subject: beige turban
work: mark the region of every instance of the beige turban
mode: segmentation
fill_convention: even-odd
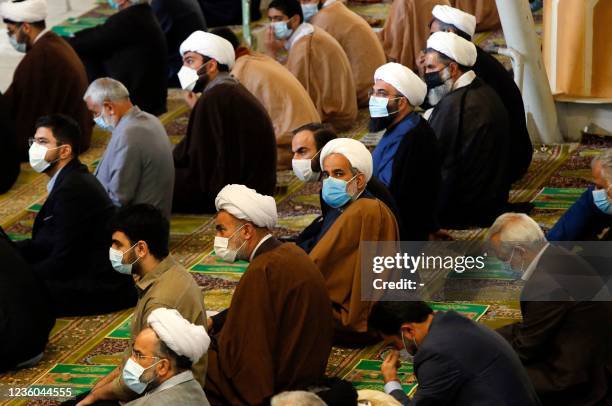
[[[25,0],[20,2],[9,1],[0,3],[0,16],[4,19],[19,23],[30,23],[43,21],[48,17],[47,4],[47,0]]]
[[[176,309],[158,308],[150,313],[147,320],[148,324],[156,333],[160,339],[164,343],[177,354],[188,358],[194,363],[198,361],[208,350],[211,340],[203,326],[195,325],[184,319]]]
[[[475,45],[471,42],[464,39],[453,33],[447,32],[436,32],[430,36],[427,42],[427,47],[435,50],[453,60],[459,64],[465,66],[470,67],[475,64],[477,56],[477,51]]]
[[[232,184],[224,187],[218,194],[215,200],[215,204],[217,211],[224,210],[235,217],[239,219],[253,222],[257,227],[274,228],[278,219],[276,203],[273,197],[260,194],[254,190],[242,185]]]
[[[461,10],[447,5],[435,5],[432,11],[433,17],[442,22],[448,24],[455,26],[458,29],[464,32],[470,36],[470,38],[474,36],[476,25],[476,17]]]
[[[374,80],[382,80],[395,88],[399,92],[406,97],[412,106],[420,106],[423,102],[427,94],[427,86],[412,70],[398,63],[388,63],[376,69],[374,76]]]
[[[217,35],[202,31],[195,31],[180,45],[180,54],[183,55],[187,52],[195,52],[204,56],[214,59],[220,64],[227,65],[230,69],[234,66],[235,60],[235,52],[231,43],[225,39]]]
[[[338,138],[328,142],[321,151],[320,158],[320,164],[323,169],[324,165],[324,161],[327,156],[334,153],[343,155],[350,162],[351,166],[363,173],[366,177],[366,182],[371,179],[373,171],[373,162],[371,154],[364,144],[359,141],[349,138]]]

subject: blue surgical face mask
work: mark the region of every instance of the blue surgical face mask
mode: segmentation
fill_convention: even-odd
[[[373,118],[386,117],[390,115],[387,108],[389,99],[385,97],[371,96],[369,100],[369,108],[370,116]]]
[[[105,119],[104,120],[104,116],[105,115],[101,114],[96,117],[94,117],[94,121],[102,130],[112,132],[114,128],[114,126],[110,124],[109,125]]]
[[[612,205],[608,198],[608,194],[606,189],[597,189],[592,191],[593,198],[595,206],[605,214],[612,215]]]
[[[25,43],[20,43],[17,41],[16,34],[12,34],[14,35],[9,35],[9,41],[11,45],[16,51],[21,53],[25,53],[27,49],[27,44]]]
[[[116,10],[119,9],[119,4],[115,1],[117,0],[108,0],[108,5],[109,3],[110,7]]]
[[[280,40],[284,40],[288,38],[292,35],[293,31],[292,29],[289,29],[288,25],[288,21],[276,21],[278,22],[273,22],[272,25],[276,39]]]
[[[304,21],[309,22],[318,12],[319,11],[318,4],[314,3],[311,3],[307,4],[301,4],[302,11],[303,13]]]
[[[139,257],[133,262],[129,264],[124,264],[123,259],[124,255],[135,247],[138,244],[136,243],[125,252],[122,252],[111,247],[110,246],[109,253],[109,259],[111,263],[113,268],[118,272],[124,274],[131,275],[132,271],[133,264],[137,262],[140,258]]]
[[[331,177],[329,177],[323,180],[322,195],[325,202],[330,206],[334,208],[338,208],[343,206],[354,198],[348,193],[347,188],[349,183],[354,180],[357,175],[356,175],[348,181]]]
[[[144,372],[148,369],[153,367],[158,364],[162,360],[159,360],[148,368],[143,367],[131,358],[130,357],[124,366],[122,373],[122,377],[125,384],[133,391],[138,394],[142,394],[151,382],[142,382],[141,378]]]

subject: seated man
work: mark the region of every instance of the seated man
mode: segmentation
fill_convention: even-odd
[[[36,277],[45,283],[49,291],[50,305],[57,317],[64,316],[98,314],[132,307],[136,299],[131,278],[114,272],[108,261],[108,242],[107,223],[113,212],[113,205],[99,182],[78,159],[80,135],[78,124],[67,116],[53,115],[40,118],[36,125],[36,129],[30,150],[30,164],[36,172],[45,173],[50,179],[47,188],[49,195],[35,219],[31,238],[17,243],[20,252],[30,265]]]
[[[360,345],[372,342],[374,338],[368,331],[367,320],[372,303],[361,300],[361,265],[362,245],[367,241],[398,241],[399,232],[396,220],[390,209],[366,190],[366,186],[372,177],[372,158],[370,153],[362,143],[356,140],[347,138],[340,138],[328,142],[320,153],[320,162],[323,173],[322,198],[331,208],[321,220],[320,232],[304,243],[313,247],[309,254],[324,276],[333,308],[337,344]]]
[[[0,229],[0,259],[3,265],[0,271],[0,334],[2,341],[0,348],[0,374],[13,369],[35,365],[41,359],[51,330],[55,322],[54,314],[50,308],[44,283],[33,273],[31,268],[24,260],[11,242]]]
[[[235,34],[228,28],[219,28],[211,32],[232,42],[236,55],[236,62],[231,72],[262,104],[271,118],[276,137],[277,151],[277,169],[282,170],[291,169],[291,156],[290,149],[292,130],[305,124],[313,122],[320,122],[320,118],[316,108],[303,86],[286,68],[270,57],[250,50],[241,46]]]
[[[516,84],[513,77],[497,59],[476,45],[477,55],[476,62],[472,68],[478,78],[490,86],[496,93],[508,112],[509,124],[509,132],[512,138],[509,153],[511,157],[509,171],[509,182],[512,183],[520,179],[526,172],[531,162],[533,152],[533,148],[527,128],[524,104],[520,90]],[[471,42],[475,32],[476,20],[474,16],[452,7],[439,5],[434,7],[432,12],[433,18],[430,27],[430,33],[441,31],[454,33]]]
[[[379,302],[374,305],[368,322],[372,330],[379,332],[387,343],[396,348],[388,354],[381,367],[385,383],[385,392],[389,393],[404,405],[436,405],[481,406],[499,405],[504,406],[539,406],[540,402],[519,359],[512,349],[498,334],[486,327],[460,315],[453,311],[433,313],[432,309],[423,301]],[[413,362],[418,387],[411,401],[403,391],[398,376],[399,351],[404,350],[415,357]]]
[[[266,194],[274,195],[276,183],[276,145],[273,127],[269,116],[261,102],[229,73],[234,64],[235,54],[230,42],[214,34],[198,31],[189,36],[180,47],[184,65],[179,75],[183,89],[188,90],[187,97],[193,104],[186,135],[173,150],[176,174],[173,211],[178,212],[203,213],[215,213],[214,199],[226,184],[240,183]],[[203,92],[201,97],[195,96],[193,92]]]
[[[399,208],[400,235],[403,241],[426,241],[439,230],[436,218],[436,206],[440,183],[440,164],[436,136],[426,120],[415,112],[415,108],[422,104],[427,93],[427,87],[419,77],[405,66],[395,63],[388,63],[377,69],[374,75],[374,84],[370,101],[370,130],[374,132],[386,131],[373,153],[374,177],[378,178],[391,192]]]
[[[110,77],[122,83],[129,89],[133,102],[145,111],[154,115],[160,115],[166,112],[168,61],[167,60],[167,46],[164,34],[152,11],[149,0],[112,0],[111,5],[120,10],[108,18],[104,24],[77,32],[67,40],[85,64],[90,82],[102,77]]]
[[[321,182],[321,169],[319,159],[319,154],[328,141],[338,138],[331,126],[318,123],[310,123],[293,130],[292,148],[294,155],[292,163],[294,174],[304,182]],[[318,217],[307,227],[300,234],[295,242],[302,247],[306,252],[310,252],[316,242],[313,237],[319,234],[325,216],[332,207],[327,204],[320,193],[320,205],[322,216]],[[397,218],[398,213],[395,202],[386,186],[373,176],[366,186],[366,190],[386,205]]]
[[[119,207],[143,203],[150,204],[161,210],[168,219],[171,213],[174,176],[174,168],[172,160],[172,147],[165,130],[158,118],[141,110],[131,102],[129,92],[122,83],[110,78],[102,78],[92,82],[83,98],[95,117],[95,121],[101,128],[112,132],[112,137],[94,174],[105,188],[113,203]]]
[[[331,349],[333,329],[331,306],[321,274],[310,258],[294,244],[282,243],[275,239],[270,232],[277,222],[276,203],[272,197],[261,195],[242,185],[229,185],[221,190],[215,202],[218,210],[216,221],[215,253],[222,259],[229,262],[240,260],[248,261],[249,265],[234,292],[229,309],[208,320],[217,339],[209,351],[209,363],[205,391],[213,404],[250,405],[264,404],[275,394],[281,391],[307,387],[323,377]]]
[[[82,402],[83,405],[106,400],[126,402],[143,395],[146,385],[133,385],[139,381],[131,375],[136,369],[126,363],[130,358],[135,339],[147,326],[147,321],[152,313],[159,308],[176,309],[185,320],[199,326],[205,326],[206,316],[202,292],[189,272],[169,254],[169,222],[160,211],[152,206],[140,204],[120,209],[111,223],[112,237],[112,245],[109,252],[111,263],[117,272],[133,276],[139,297],[131,321],[131,334],[129,344],[123,355],[124,363],[98,382]],[[193,372],[196,380],[202,385],[206,374],[207,355],[201,355],[197,360],[195,352],[191,359],[194,363]]]
[[[563,215],[548,233],[547,238],[551,241],[593,241],[601,239],[610,240],[611,234],[603,232],[612,225],[612,180],[612,148],[600,155],[594,157],[591,164],[592,175],[595,186],[590,186],[581,196]]]
[[[432,34],[427,43],[425,71],[429,91],[428,98],[431,105],[435,106],[429,118],[429,122],[437,137],[441,161],[442,179],[438,202],[438,220],[443,228],[464,228],[472,226],[487,226],[506,208],[510,186],[508,176],[510,140],[508,115],[504,105],[492,89],[478,78],[470,68],[475,63],[477,55],[474,44],[452,33],[438,32]]]
[[[449,5],[448,0],[396,0],[392,2],[389,11],[389,15],[382,30],[379,34],[388,61],[398,63],[416,71],[418,57],[425,46],[429,33],[428,21],[430,18],[433,7],[440,4]]]
[[[329,122],[338,130],[346,130],[352,126],[357,116],[356,90],[351,65],[344,51],[338,42],[330,35],[322,29],[304,22],[302,10],[298,0],[275,0],[270,3],[268,10],[268,17],[271,23],[266,34],[266,47],[268,55],[274,58],[279,58],[279,51],[284,50],[288,52],[286,67],[302,84],[309,94],[316,107],[323,122]]]
[[[603,291],[603,279],[577,255],[548,243],[538,224],[525,214],[507,213],[498,218],[489,230],[488,239],[497,257],[509,263],[514,270],[522,273],[525,284],[521,293],[521,307],[522,321],[503,327],[498,331],[510,344],[518,354],[541,400],[544,405],[597,405],[610,403],[612,390],[612,351],[610,347],[612,340],[612,303],[608,292],[597,301],[593,299]]]
[[[360,16],[348,8],[342,1],[332,0],[300,0],[305,21],[324,30],[337,40],[347,55],[352,71],[357,94],[357,101],[360,108],[368,105],[368,93],[371,87],[371,79],[375,70],[386,62],[386,57],[380,41],[370,25]]]
[[[124,377],[130,377],[133,390],[137,390],[146,385],[146,391],[141,397],[125,405],[130,406],[159,405],[209,406],[209,404],[202,387],[193,374],[192,367],[207,351],[211,340],[203,326],[193,324],[183,318],[176,309],[158,308],[151,312],[147,319],[148,327],[140,332],[134,341],[132,354],[127,362],[132,365],[137,364],[136,370],[145,369],[139,377],[135,375],[132,368],[124,369]]]
[[[0,91],[0,180],[0,194],[6,193],[12,187],[16,181],[20,172],[20,162],[16,144],[16,136],[14,122],[10,118],[8,108],[6,105],[4,97]]]
[[[182,66],[183,62],[179,50],[181,44],[186,37],[195,31],[202,30],[206,30],[206,21],[197,0],[152,0],[151,5],[152,9],[166,37],[168,56],[167,54],[168,66],[168,87],[177,87],[179,83],[176,75]]]
[[[6,25],[10,42],[16,50],[25,54],[14,72],[12,82],[4,96],[10,119],[14,121],[16,136],[17,158],[21,161],[27,161],[28,153],[28,140],[35,131],[35,123],[39,117],[50,114],[64,114],[76,120],[81,130],[80,144],[82,153],[89,148],[93,125],[91,115],[80,101],[88,83],[85,69],[78,56],[65,40],[46,28],[47,7],[46,0],[26,0],[22,1],[7,1],[0,3],[0,14]]]

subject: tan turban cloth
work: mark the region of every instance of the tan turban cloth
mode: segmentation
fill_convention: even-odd
[[[477,51],[475,45],[471,42],[464,39],[453,33],[447,32],[436,32],[430,36],[427,42],[427,47],[435,50],[453,60],[461,65],[469,67],[473,66],[475,64],[477,57]]]
[[[381,80],[394,87],[399,92],[406,97],[412,106],[420,106],[423,102],[427,94],[427,85],[410,69],[398,63],[388,63],[376,69],[374,76],[374,80]]]
[[[271,228],[275,227],[278,217],[276,203],[273,197],[260,194],[254,190],[242,185],[231,184],[224,187],[218,194],[215,200],[215,204],[217,211],[224,210],[235,217],[239,219],[253,222],[256,226],[260,227]]]
[[[352,166],[364,174],[368,183],[371,178],[373,173],[373,162],[371,154],[364,144],[359,141],[349,138],[338,138],[328,142],[321,151],[320,158],[320,162],[322,169],[324,166],[324,160],[328,155],[336,153],[345,156]]]
[[[476,25],[476,17],[459,9],[446,5],[437,5],[433,8],[432,13],[433,17],[442,22],[453,26],[469,35],[471,39],[475,33]]]
[[[18,23],[30,23],[42,21],[46,19],[48,15],[47,2],[46,0],[26,0],[19,2],[9,1],[0,3],[0,17]]]
[[[233,47],[229,41],[219,36],[203,31],[195,31],[180,45],[180,54],[183,55],[187,52],[195,52],[204,56],[214,59],[220,64],[227,65],[230,69],[233,68],[235,61],[235,52]]]

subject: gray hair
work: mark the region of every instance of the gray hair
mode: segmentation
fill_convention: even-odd
[[[90,84],[83,98],[86,101],[89,97],[92,103],[99,106],[106,102],[114,102],[129,99],[129,92],[125,86],[120,82],[114,79],[106,77],[107,78],[99,78]]]
[[[598,161],[601,165],[601,174],[603,178],[607,181],[609,186],[612,186],[612,149],[608,149],[601,154],[594,157],[591,162],[591,167],[592,169],[595,165]]]
[[[545,235],[537,222],[527,215],[523,213],[504,213],[498,217],[488,231],[487,239],[489,240],[497,235],[502,247],[506,250],[510,249],[513,245],[519,245],[531,250],[536,249],[547,242]]]
[[[326,404],[315,394],[310,392],[304,391],[288,391],[275,395],[271,400],[271,406],[325,406]]]

